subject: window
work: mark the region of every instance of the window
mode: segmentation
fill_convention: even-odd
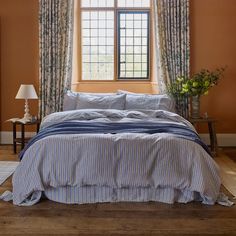
[[[150,30],[150,0],[80,0],[81,32],[81,68],[82,72],[81,74],[82,80],[107,80],[149,80],[149,72]]]

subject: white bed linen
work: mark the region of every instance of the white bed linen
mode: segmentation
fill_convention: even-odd
[[[32,205],[39,201],[43,192],[50,200],[66,203],[84,203],[130,201],[159,201],[169,203],[179,202],[200,201],[206,204],[214,204],[218,198],[221,183],[218,168],[215,162],[202,147],[194,142],[165,133],[156,134],[128,133],[118,134],[74,134],[49,136],[33,144],[25,153],[24,157],[13,176],[13,203],[17,205]],[[189,122],[176,114],[161,110],[152,111],[148,110],[137,111],[117,110],[79,110],[51,114],[44,119],[41,126],[41,130],[52,124],[67,120],[83,120],[109,122],[122,122],[139,120],[177,123],[193,128]]]

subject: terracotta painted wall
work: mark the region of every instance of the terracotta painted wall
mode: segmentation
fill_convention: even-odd
[[[202,105],[201,109],[202,113],[207,112],[209,115],[218,119],[217,128],[217,133],[236,133],[236,59],[235,61],[236,53],[236,0],[191,0],[191,19],[191,68],[192,72],[198,72],[201,68],[214,69],[218,67],[227,65],[228,67],[225,73],[225,77],[220,81],[218,85],[210,90],[209,95],[205,96],[201,98]]]
[[[13,117],[23,117],[24,111],[24,100],[14,100],[20,84],[34,84],[35,88],[38,89],[38,0],[0,0],[0,13],[1,35],[0,42],[1,72],[0,76],[1,80],[1,89],[0,93],[1,107],[1,130],[11,130],[10,124],[3,121]],[[31,114],[37,114],[38,106],[37,101],[29,100]]]
[[[203,68],[213,69],[219,66],[227,65],[228,67],[224,78],[217,87],[213,88],[208,95],[202,98],[202,112],[207,111],[209,115],[216,117],[219,121],[217,125],[217,133],[236,133],[236,66],[235,62],[236,50],[236,33],[235,29],[236,21],[236,4],[235,0],[191,0],[191,6],[190,12],[191,16],[191,66],[192,72],[196,72]],[[38,85],[38,0],[0,0],[1,42],[1,116],[1,127],[3,131],[10,130],[10,125],[2,122],[9,118],[17,116],[22,117],[24,102],[14,98],[21,83],[33,83],[37,89]],[[33,114],[37,114],[37,102],[30,100],[30,107]],[[135,91],[138,92],[139,87],[135,87]],[[141,93],[142,87],[139,89]]]

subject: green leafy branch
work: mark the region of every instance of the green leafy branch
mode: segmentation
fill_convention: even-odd
[[[223,77],[224,72],[226,68],[218,68],[214,71],[210,71],[206,69],[203,69],[199,72],[195,74],[190,78],[189,78],[182,76],[178,77],[175,82],[172,83],[167,86],[167,92],[173,96],[173,97],[177,97],[194,96],[199,95],[208,94],[209,89],[214,86],[217,85],[219,79]]]

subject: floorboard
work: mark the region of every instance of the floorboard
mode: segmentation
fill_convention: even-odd
[[[203,205],[199,203],[177,204],[172,205],[161,203],[119,203],[72,205],[61,204],[46,200],[44,200],[37,204],[31,207],[19,207],[15,206],[10,203],[0,201],[0,235],[90,235],[150,235],[236,235],[236,206],[230,207],[224,207],[219,205],[209,206]],[[17,160],[17,157],[13,153],[11,146],[0,146],[0,160]],[[11,177],[0,187],[0,193],[6,190],[11,190]]]
[[[217,163],[220,167],[221,175],[222,179],[222,183],[227,190],[235,197],[236,197],[236,162],[235,162],[225,154],[221,154],[221,156],[215,159]]]

